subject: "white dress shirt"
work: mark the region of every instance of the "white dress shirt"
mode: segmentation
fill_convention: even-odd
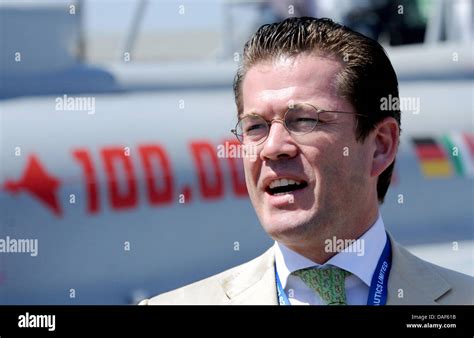
[[[384,224],[380,212],[377,220],[363,235],[344,250],[339,252],[322,265],[315,263],[309,259],[291,250],[280,243],[274,242],[276,269],[282,286],[289,300],[292,305],[321,305],[325,304],[319,296],[317,292],[311,289],[298,277],[290,274],[294,271],[310,267],[323,267],[329,265],[336,266],[352,273],[345,279],[346,299],[348,305],[366,305],[368,297],[372,277],[387,240]]]

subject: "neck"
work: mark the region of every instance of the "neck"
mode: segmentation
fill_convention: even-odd
[[[330,251],[327,250],[327,241],[335,239],[345,241],[342,243],[348,243],[344,248],[348,246],[355,240],[359,238],[374,225],[378,217],[378,210],[369,217],[365,219],[365,221],[357,219],[350,225],[346,223],[338,227],[330,226],[324,227],[324,231],[319,229],[317,235],[313,234],[306,239],[288,242],[289,243],[281,242],[290,249],[318,264],[324,264],[332,257],[336,255],[339,251],[334,250]]]

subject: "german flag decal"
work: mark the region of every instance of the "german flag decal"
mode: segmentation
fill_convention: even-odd
[[[424,176],[429,177],[448,177],[452,175],[453,171],[448,155],[441,145],[438,144],[435,139],[426,137],[427,138],[413,138],[416,153],[420,161],[421,170]]]
[[[420,162],[421,170],[425,177],[447,177],[454,174],[464,177],[474,177],[474,134],[470,133],[453,133],[440,136],[438,143],[434,138],[427,137],[421,138],[413,138],[416,153]]]

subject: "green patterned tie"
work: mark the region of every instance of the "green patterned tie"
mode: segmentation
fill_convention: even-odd
[[[324,302],[328,305],[347,305],[346,301],[345,286],[345,277],[351,274],[347,271],[333,266],[326,267],[328,268],[318,269],[313,267],[295,271],[293,274],[301,278],[304,283],[310,288],[318,293]]]

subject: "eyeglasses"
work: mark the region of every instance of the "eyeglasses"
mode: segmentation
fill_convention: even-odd
[[[237,122],[235,129],[230,130],[237,138],[241,144],[255,146],[262,144],[267,138],[269,134],[270,128],[273,122],[281,122],[289,133],[295,135],[304,135],[313,131],[317,125],[322,125],[333,122],[337,119],[337,114],[349,114],[361,116],[367,116],[365,115],[351,112],[335,111],[330,111],[319,109],[308,103],[299,103],[291,106],[285,113],[283,119],[277,118],[268,121],[258,114],[248,114]]]

